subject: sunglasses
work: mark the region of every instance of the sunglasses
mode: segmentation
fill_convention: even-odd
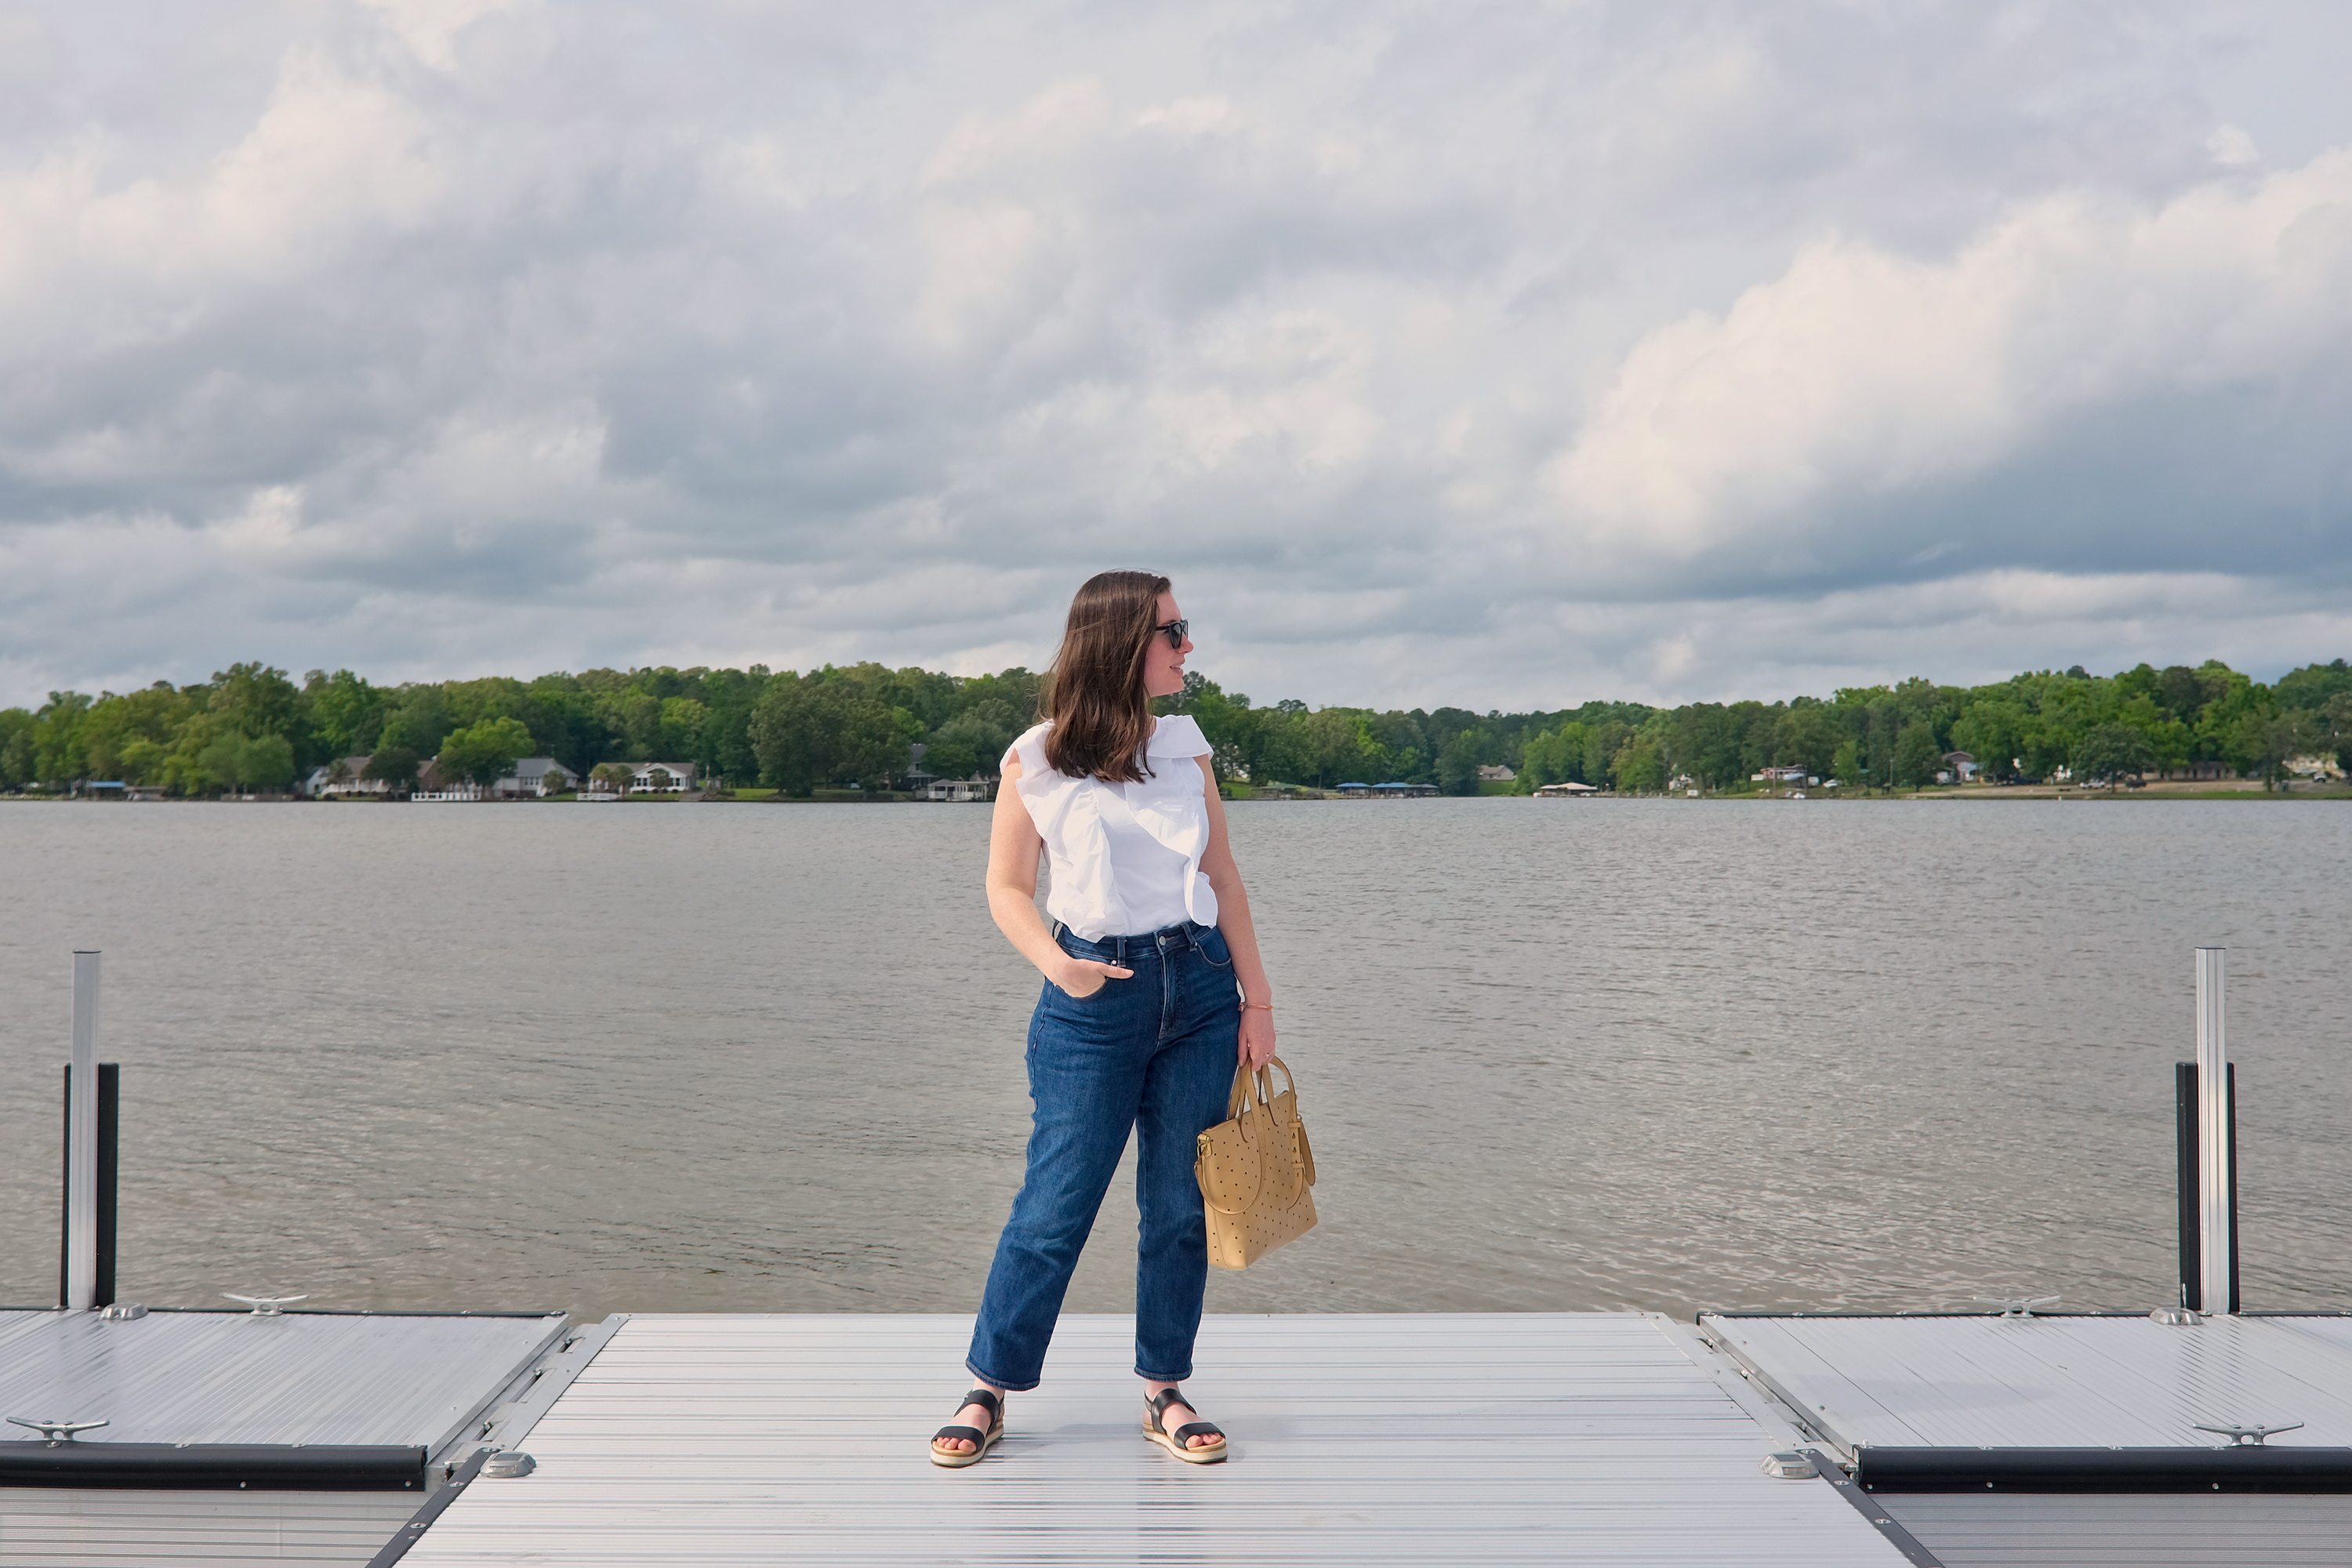
[[[1181,650],[1189,630],[1189,619],[1177,619],[1164,624],[1156,626],[1152,628],[1155,633],[1165,635],[1171,650]]]

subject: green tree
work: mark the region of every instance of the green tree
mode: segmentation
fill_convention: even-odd
[[[289,679],[285,671],[256,662],[235,664],[213,676],[206,706],[217,724],[250,740],[276,736],[289,742],[289,779],[293,766],[316,752],[302,691]],[[275,780],[238,776],[222,781],[250,787],[278,787]],[[247,762],[274,773],[274,749],[267,764],[259,761],[262,752],[247,753]]]
[[[751,727],[752,743],[763,772],[789,794],[806,797],[822,784],[859,782],[871,791],[904,762],[907,743],[890,710],[851,681],[785,677],[772,682],[755,710]]]
[[[1822,776],[1835,778],[1843,788],[1864,787],[1868,780],[1862,747],[1857,740],[1848,738],[1835,749],[1830,765],[1830,773]]]
[[[974,775],[980,764],[977,754],[969,743],[959,740],[933,740],[927,743],[922,764],[925,770],[938,778],[962,779]]]
[[[1025,726],[1006,701],[992,700],[979,702],[950,717],[931,732],[930,741],[933,745],[966,748],[975,759],[975,766],[988,776],[996,776],[1003,755]],[[934,773],[941,770],[927,763]]]
[[[1836,774],[1836,758],[1843,737],[1830,708],[1811,699],[1800,699],[1779,718],[1772,756],[1763,760],[1803,767],[1809,775],[1824,779]]]
[[[656,749],[663,758],[677,761],[697,760],[702,757],[702,740],[709,716],[707,705],[692,698],[674,697],[662,700],[658,722]]]
[[[51,691],[47,703],[36,713],[33,738],[35,779],[54,790],[88,776],[83,726],[93,700],[81,693]]]
[[[337,758],[371,752],[383,726],[387,695],[345,668],[329,676],[315,670],[306,677],[304,694],[309,706],[312,729],[324,755]]]
[[[2101,723],[2086,732],[2077,746],[2069,765],[2074,777],[2084,782],[2106,784],[2111,791],[2124,775],[2140,776],[2157,765],[2157,752],[2147,733],[2126,723]]]
[[[437,762],[444,776],[462,778],[486,787],[511,773],[519,758],[529,753],[533,741],[530,731],[520,720],[509,717],[485,720],[446,736]]]
[[[37,725],[34,714],[23,708],[0,709],[0,787],[20,792],[37,778],[34,736]]]
[[[226,728],[216,731],[197,755],[201,773],[189,777],[200,792],[215,789],[281,789],[291,784],[297,770],[291,742],[278,734],[249,735]]]
[[[1612,762],[1610,775],[1615,788],[1627,794],[1654,794],[1663,789],[1665,780],[1664,761],[1655,742],[1646,734],[1635,733],[1627,740]]]
[[[82,744],[89,777],[122,780],[142,784],[154,775],[194,710],[194,704],[168,682],[159,682],[150,688],[122,696],[103,695],[91,708],[82,725]]]
[[[1925,721],[1917,721],[1903,727],[1895,739],[1894,763],[1895,782],[1898,787],[1917,789],[1934,782],[1935,774],[1944,766],[1943,754],[1932,725]]]
[[[1447,795],[1475,795],[1478,793],[1481,738],[1477,731],[1464,731],[1454,736],[1440,752],[1436,770],[1438,789]]]
[[[387,784],[392,794],[404,795],[413,790],[420,773],[423,759],[415,751],[403,746],[381,747],[370,756],[362,775],[366,781]]]

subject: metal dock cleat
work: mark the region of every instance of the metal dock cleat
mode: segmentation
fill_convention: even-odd
[[[257,1317],[273,1317],[282,1315],[285,1306],[308,1299],[307,1293],[282,1297],[258,1297],[223,1292],[225,1299],[245,1303],[252,1309],[250,1315]]]
[[[2300,1421],[2284,1425],[2241,1426],[2196,1424],[2194,1429],[2231,1437],[2231,1447],[2263,1447],[2268,1436],[2301,1428],[2305,1424]]]
[[[1997,1315],[2001,1318],[2029,1319],[2048,1309],[2056,1307],[2062,1299],[2059,1295],[2039,1298],[1975,1298],[1976,1304],[1997,1310]]]
[[[54,1447],[72,1442],[79,1432],[107,1426],[110,1423],[105,1419],[83,1422],[43,1420],[8,1415],[7,1422],[39,1432]]]

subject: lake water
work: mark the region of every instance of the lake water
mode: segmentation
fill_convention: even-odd
[[[1211,1310],[1937,1308],[1988,1296],[2062,1294],[2068,1308],[2148,1308],[2174,1294],[2173,1062],[2191,1054],[2191,947],[2230,947],[2230,1037],[2240,1077],[2244,1300],[2251,1308],[2352,1307],[2352,973],[2345,963],[2352,812],[2327,803],[1591,803],[1490,799],[1236,805],[1231,812],[1320,1168],[1321,1229],[1245,1275],[1212,1278]],[[105,949],[101,1056],[124,1063],[121,1295],[158,1304],[220,1305],[220,1292],[309,1294],[312,1305],[418,1309],[971,1310],[1019,1173],[1027,1109],[1020,1047],[1038,980],[993,931],[979,890],[989,812],[960,806],[24,805],[0,805],[0,1301],[40,1305],[56,1296],[58,1082],[70,1016],[70,949]],[[1133,1211],[1121,1176],[1071,1295],[1076,1310],[1129,1307]]]

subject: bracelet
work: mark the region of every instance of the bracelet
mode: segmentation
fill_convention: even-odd
[[[1264,1003],[1255,1003],[1244,1001],[1242,1005],[1243,1010],[1258,1009],[1272,1011],[1274,1005],[1269,1002]]]

